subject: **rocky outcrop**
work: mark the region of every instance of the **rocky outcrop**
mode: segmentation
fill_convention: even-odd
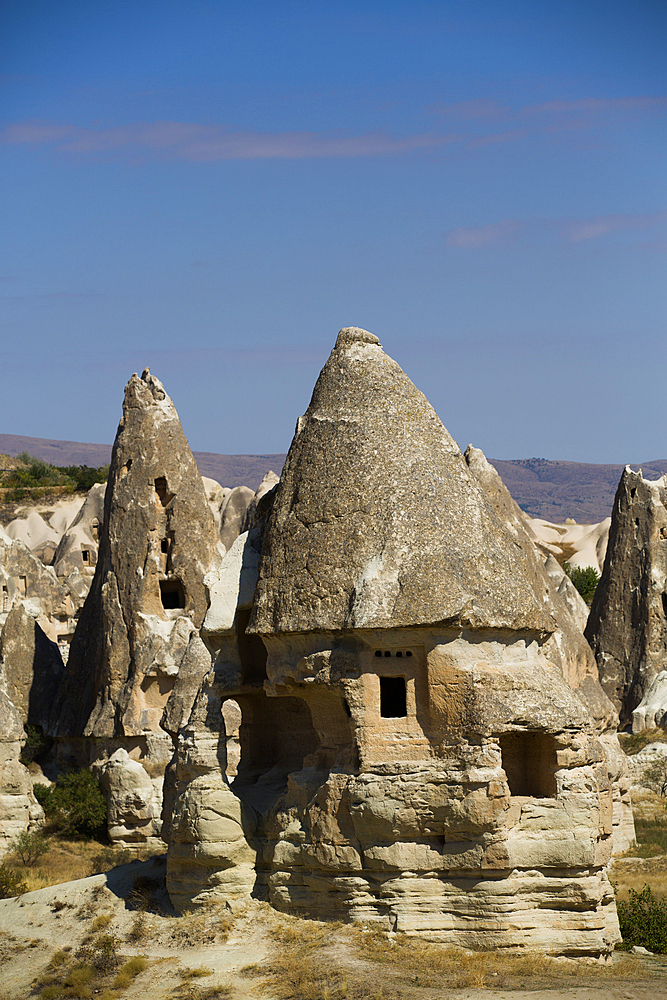
[[[220,538],[225,550],[229,549],[243,529],[246,513],[254,498],[254,492],[245,486],[239,486],[229,492],[220,511]]]
[[[522,512],[509,493],[497,472],[480,450],[469,446],[464,455],[469,468],[484,489],[497,516],[526,557],[525,567],[537,602],[549,612],[557,626],[543,647],[543,652],[559,669],[570,686],[576,690],[587,676],[598,683],[596,662],[580,626],[579,606],[571,595],[570,587],[582,603],[584,603],[564,573],[553,559],[547,570],[532,541]],[[606,707],[606,728],[616,728],[617,721],[612,705],[608,703]],[[600,699],[607,700],[600,690]],[[577,617],[570,608],[576,609]],[[561,588],[566,597],[561,596]]]
[[[207,656],[198,634],[207,606],[204,576],[219,561],[221,550],[201,479],[174,407],[159,381],[146,370],[141,377],[133,374],[126,387],[122,417],[114,445],[100,528],[99,553],[91,588],[82,611],[52,718],[53,733],[60,739],[64,754],[77,742],[88,762],[98,766],[121,748],[160,778],[172,752],[172,741],[159,724],[180,669],[195,654]],[[120,805],[110,800],[111,833],[142,826],[144,807],[139,808],[137,822],[129,815],[124,798]],[[123,786],[113,777],[124,760],[116,760],[106,780],[110,792]],[[159,834],[159,809],[155,808],[148,835]],[[120,833],[121,840],[131,839],[135,834]]]
[[[632,729],[633,733],[660,727],[667,729],[667,670],[663,670],[657,674],[640,703],[632,714]]]
[[[48,730],[51,710],[63,671],[63,663],[58,646],[46,636],[35,617],[30,614],[23,603],[18,603],[9,614],[0,637],[0,669],[7,695],[19,714],[22,724],[27,723],[41,727],[44,731]]]
[[[205,678],[179,742],[169,827],[168,887],[179,909],[209,898],[250,892],[268,897],[275,906],[312,916],[378,920],[387,927],[473,948],[540,948],[556,954],[606,956],[619,936],[613,894],[606,874],[615,826],[613,784],[619,771],[588,708],[546,653],[558,623],[536,595],[528,555],[504,524],[429,404],[371,334],[354,328],[342,330],[295,435],[279,486],[259,504],[254,529],[232,545],[209,588],[212,602],[202,629],[216,662]],[[230,769],[227,725],[241,709],[240,760]]]
[[[82,591],[79,586],[80,580],[75,573],[66,580],[58,580],[52,567],[44,566],[40,559],[19,539],[11,539],[0,527],[0,626],[4,624],[11,609],[21,602],[28,614],[35,618],[48,638],[66,647],[78,613],[83,603],[87,586]]]
[[[108,803],[108,833],[110,841],[131,847],[136,844],[160,846],[163,776],[161,772],[152,779],[138,760],[132,758],[122,746],[105,760],[101,761],[94,767]]]
[[[21,716],[0,685],[0,858],[7,851],[13,839],[28,828],[33,813],[41,812],[32,793],[32,783],[27,769],[20,763],[19,756],[25,737]]]
[[[601,579],[596,590],[585,634],[595,654],[602,686],[618,710],[623,725],[631,721],[633,712],[640,704],[658,673],[667,667],[667,481],[665,477],[652,483],[626,467],[618,487],[614,504],[608,547]]]
[[[98,546],[104,515],[104,500],[106,484],[100,483],[91,488],[78,512],[61,537],[53,559],[54,568],[58,577],[69,577],[74,571],[92,579],[97,561]]]

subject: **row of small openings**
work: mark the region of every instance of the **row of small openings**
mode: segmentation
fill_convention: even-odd
[[[381,650],[376,650],[374,655],[377,657],[391,657],[392,655],[399,658],[405,655],[407,657],[412,657],[413,654],[411,650],[403,651],[399,650],[392,652],[388,650],[383,651]]]

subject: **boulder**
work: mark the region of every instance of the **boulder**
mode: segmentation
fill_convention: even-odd
[[[667,670],[663,670],[657,674],[642,700],[632,714],[632,732],[636,733],[648,729],[662,727],[667,729]]]
[[[95,768],[108,803],[108,821],[109,837],[113,842],[131,846],[138,843],[145,845],[153,842],[156,846],[160,845],[162,794],[162,777],[152,779],[138,760],[132,758],[124,748],[120,748]]]
[[[595,654],[602,685],[619,712],[622,725],[629,723],[656,677],[667,665],[667,476],[651,482],[626,466],[615,497],[608,546],[602,574],[593,600],[585,634]]]

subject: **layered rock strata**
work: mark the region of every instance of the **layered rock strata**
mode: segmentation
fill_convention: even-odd
[[[207,606],[203,577],[219,560],[221,552],[213,515],[207,502],[203,484],[174,407],[160,382],[146,370],[141,377],[133,374],[126,387],[122,417],[115,440],[106,491],[95,575],[72,642],[68,663],[52,717],[53,734],[60,738],[61,759],[99,766],[113,756],[105,775],[110,797],[111,834],[132,843],[160,833],[160,815],[148,782],[143,789],[145,801],[124,817],[121,805],[113,799],[114,788],[122,799],[124,784],[137,787],[136,769],[115,752],[121,749],[143,765],[149,777],[161,783],[164,768],[172,755],[172,741],[159,724],[180,669],[191,660],[208,656],[198,634]],[[123,781],[117,776],[125,761],[129,770]]]
[[[601,578],[595,593],[585,634],[596,656],[601,683],[618,710],[622,724],[628,723],[659,672],[667,667],[667,478],[649,482],[626,466],[615,497],[609,541]]]
[[[280,483],[259,505],[253,530],[235,540],[210,588],[211,604],[202,630],[216,658],[182,731],[170,799],[168,885],[173,901],[181,909],[208,898],[262,893],[275,905],[311,916],[379,920],[387,927],[474,948],[540,948],[557,954],[606,956],[619,936],[613,894],[605,871],[612,852],[614,767],[599,736],[600,723],[566,681],[595,676],[573,662],[557,666],[548,655],[550,638],[559,630],[550,606],[536,595],[529,556],[507,529],[430,405],[371,334],[353,327],[341,332],[295,435]],[[241,712],[239,761],[229,766],[233,740],[225,725]]]

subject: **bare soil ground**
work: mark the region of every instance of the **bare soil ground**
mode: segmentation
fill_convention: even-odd
[[[472,1000],[525,997],[534,1000],[660,1000],[667,997],[667,956],[644,957],[617,953],[609,966],[549,959],[537,954],[517,956],[472,953],[429,944],[400,935],[387,936],[370,927],[318,923],[278,913],[266,904],[254,900],[234,908],[218,903],[179,917],[171,909],[164,886],[165,860],[162,856],[119,866],[106,873],[43,888],[0,902],[0,1000],[52,999],[63,996],[108,1000],[143,998],[147,1000],[212,1000],[217,997],[245,1000],[430,1000],[441,998]],[[658,867],[667,874],[667,858],[636,861]]]

